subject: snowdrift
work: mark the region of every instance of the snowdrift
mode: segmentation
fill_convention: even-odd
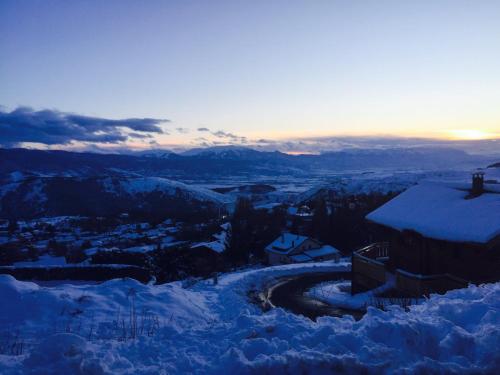
[[[0,313],[0,374],[37,373],[133,374],[184,373],[320,373],[357,373],[365,371],[372,373],[494,373],[500,366],[500,283],[475,286],[450,292],[443,296],[434,296],[406,312],[398,307],[390,307],[387,313],[370,307],[364,318],[359,321],[347,316],[342,318],[322,317],[315,322],[280,309],[274,309],[266,313],[248,302],[246,294],[250,289],[259,288],[274,277],[305,272],[349,270],[349,264],[324,262],[319,264],[282,266],[238,272],[222,276],[217,285],[205,280],[189,287],[178,282],[158,286],[144,285],[130,279],[114,280],[97,285],[62,285],[46,289],[30,282],[20,282],[9,276],[0,276],[0,295],[3,301]],[[13,356],[5,344],[11,336],[10,344],[23,340],[25,349]],[[135,337],[132,337],[135,315],[136,319]]]

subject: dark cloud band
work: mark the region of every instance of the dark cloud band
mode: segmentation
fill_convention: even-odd
[[[169,121],[164,119],[144,118],[110,119],[67,113],[54,110],[44,110],[36,111],[28,107],[20,107],[10,112],[0,110],[0,146],[14,146],[25,142],[40,143],[49,145],[60,144],[64,145],[74,141],[98,143],[118,143],[123,142],[130,138],[149,138],[151,133],[160,134],[165,132],[159,124]]]

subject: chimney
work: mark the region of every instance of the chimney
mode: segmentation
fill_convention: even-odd
[[[473,197],[477,197],[481,195],[484,191],[484,172],[477,171],[479,172],[474,172],[472,175],[472,183],[471,196]]]

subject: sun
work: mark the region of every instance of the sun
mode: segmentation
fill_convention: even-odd
[[[477,129],[456,129],[454,130],[449,130],[449,132],[450,136],[454,139],[465,140],[479,140],[488,139],[493,137],[493,134],[489,133],[489,132]]]

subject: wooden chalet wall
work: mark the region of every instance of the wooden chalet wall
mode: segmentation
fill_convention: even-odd
[[[416,274],[423,275],[450,274],[474,282],[485,282],[499,279],[500,261],[500,242],[498,238],[486,245],[467,243],[459,243],[430,239],[423,236],[413,231],[406,231],[400,232],[393,229],[390,240],[390,258],[388,266],[392,269],[399,269]]]

